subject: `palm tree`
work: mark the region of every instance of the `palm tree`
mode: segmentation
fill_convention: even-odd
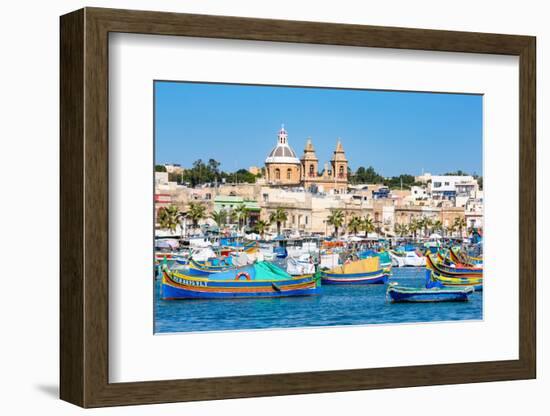
[[[333,226],[334,228],[334,233],[336,237],[338,236],[338,232],[339,228],[343,225],[344,221],[344,214],[342,210],[340,209],[333,209],[327,219],[327,223]]]
[[[227,218],[227,213],[224,209],[220,209],[222,210],[216,212],[216,211],[213,212],[210,217],[215,221],[219,228],[221,228],[226,224]]]
[[[394,232],[401,237],[402,237],[407,234],[408,230],[408,228],[406,224],[403,224],[395,223],[394,228]]]
[[[167,207],[161,207],[158,211],[158,221],[160,228],[168,230],[172,233],[174,233],[179,222],[181,217],[181,214],[178,209],[175,205],[171,205]]]
[[[359,217],[355,216],[353,216],[350,220],[348,224],[348,229],[353,233],[351,234],[357,235],[358,231],[362,228],[362,221]]]
[[[417,237],[417,232],[421,227],[421,220],[420,220],[416,218],[412,218],[409,223],[408,228],[412,234],[415,241]]]
[[[432,225],[432,228],[433,232],[437,232],[438,231],[443,232],[443,227],[444,229],[442,222],[439,220],[435,220]]]
[[[364,219],[363,221],[362,228],[365,232],[366,234],[366,238],[368,238],[368,234],[375,231],[375,227],[374,223],[371,217],[367,215]]]
[[[462,239],[463,233],[463,228],[467,226],[465,219],[461,217],[455,217],[455,219],[453,225],[457,228],[459,232],[459,235]]]
[[[276,223],[277,227],[277,235],[280,235],[281,231],[281,225],[282,223],[287,221],[287,212],[285,211],[281,208],[277,208],[276,211],[271,212],[270,215],[269,222],[272,223]]]
[[[428,218],[423,216],[422,217],[416,220],[416,227],[419,232],[420,230],[420,234],[422,238],[423,237],[426,235],[426,231],[428,224]]]
[[[247,207],[243,204],[244,205],[239,205],[234,211],[234,215],[235,215],[238,222],[239,228],[243,228],[245,227],[248,216],[248,211]],[[242,222],[242,227],[241,225]]]
[[[189,203],[189,209],[187,212],[187,216],[192,222],[194,228],[197,228],[200,221],[201,220],[205,218],[206,208],[203,204],[194,202]]]
[[[254,227],[256,232],[263,238],[265,232],[269,226],[270,224],[268,221],[260,220],[258,221],[257,221]]]
[[[455,232],[457,228],[456,228],[455,224],[451,224],[451,225],[447,227],[447,230],[451,237],[453,237],[453,235]]]
[[[430,227],[434,226],[433,225],[433,222],[431,218],[427,217],[425,217],[424,216],[423,221],[424,236],[427,237],[428,237],[430,233]]]
[[[230,209],[228,213],[228,220],[231,224],[236,222],[237,220],[237,215],[235,211],[236,210]]]

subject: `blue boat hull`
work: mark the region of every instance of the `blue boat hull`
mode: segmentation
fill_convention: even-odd
[[[345,274],[338,274],[322,273],[322,285],[353,285],[376,284],[384,284],[388,282],[389,276],[388,274],[385,274],[378,271],[373,273]]]
[[[227,292],[215,292],[207,293],[164,285],[162,289],[162,297],[164,300],[185,299],[224,299],[247,298],[271,298],[295,296],[309,296],[319,294],[321,289],[319,287],[311,289],[302,289],[282,291],[277,291],[269,290],[251,293]]]
[[[231,280],[211,279],[164,272],[163,277],[161,297],[165,300],[180,299],[206,299],[275,297],[306,296],[319,294],[321,289],[317,279],[312,275],[282,280],[245,280],[241,279]],[[251,275],[253,267],[240,269],[244,275]]]
[[[439,302],[461,302],[468,301],[468,295],[473,292],[463,290],[455,291],[451,290],[447,291],[427,290],[425,291],[411,292],[401,291],[390,288],[387,293],[392,302],[416,302],[414,303],[422,302],[426,303]]]

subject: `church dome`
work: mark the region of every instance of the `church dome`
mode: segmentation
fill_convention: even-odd
[[[267,157],[265,162],[266,164],[273,163],[300,164],[300,162],[295,153],[293,149],[289,146],[288,141],[288,135],[283,126],[278,135],[278,141],[276,146],[272,150]]]

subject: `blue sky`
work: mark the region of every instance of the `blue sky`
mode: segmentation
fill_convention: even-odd
[[[156,81],[155,86],[155,163],[179,163],[186,168],[199,158],[206,160],[213,158],[222,163],[222,169],[228,171],[251,166],[263,166],[266,156],[276,143],[278,132],[283,122],[288,133],[289,143],[300,157],[308,137],[312,138],[321,167],[331,158],[337,139],[341,139],[351,167],[354,171],[360,166],[372,166],[383,176],[393,176],[403,173],[420,174],[422,170],[436,174],[460,169],[470,173],[482,174],[482,96],[478,95],[308,88],[172,82]]]

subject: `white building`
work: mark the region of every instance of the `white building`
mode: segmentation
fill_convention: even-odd
[[[410,191],[411,193],[411,199],[416,201],[420,200],[424,200],[428,199],[429,196],[426,187],[420,186],[412,186]]]
[[[454,200],[458,197],[462,197],[471,198],[475,197],[479,187],[477,181],[471,176],[431,175],[431,181],[428,181],[428,194],[435,200]]]

